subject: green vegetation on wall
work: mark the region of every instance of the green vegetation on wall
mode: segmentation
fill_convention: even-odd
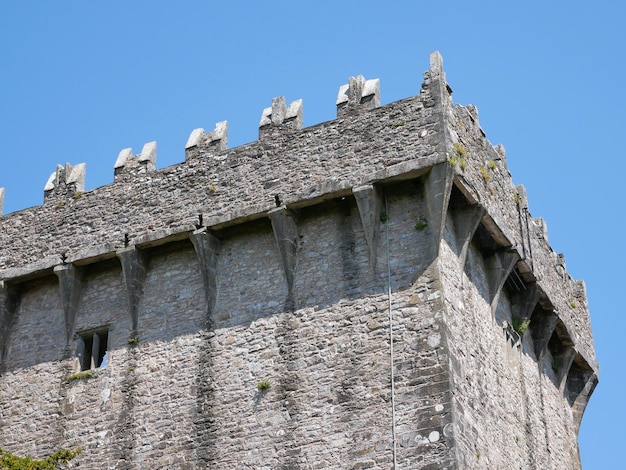
[[[34,459],[30,457],[21,457],[0,448],[0,468],[6,470],[57,470],[82,453],[82,450],[60,449],[42,459]]]

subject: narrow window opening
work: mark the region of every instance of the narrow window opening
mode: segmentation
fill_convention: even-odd
[[[78,334],[76,356],[78,357],[82,371],[99,368],[106,366],[108,357],[107,351],[108,349],[108,328],[102,330],[87,332]]]

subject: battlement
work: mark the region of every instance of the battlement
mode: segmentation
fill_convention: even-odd
[[[164,234],[185,233],[193,228],[200,213],[208,227],[215,229],[265,215],[278,198],[282,204],[301,206],[345,194],[353,187],[413,176],[447,160],[456,172],[455,182],[472,204],[483,204],[509,244],[519,248],[521,260],[532,260],[531,245],[546,253],[549,268],[539,264],[535,269],[562,272],[571,286],[568,291],[574,293],[576,283],[565,273],[562,255],[557,256],[548,244],[545,221],[530,218],[524,186],[512,187],[506,163],[506,153],[502,145],[491,146],[479,124],[477,109],[474,105],[451,107],[451,89],[446,82],[441,57],[434,53],[420,95],[380,108],[380,83],[378,79],[366,80],[363,76],[351,77],[348,84],[340,86],[337,101],[337,117],[354,119],[354,135],[365,127],[397,140],[388,155],[371,160],[357,156],[366,150],[366,145],[351,137],[349,129],[340,130],[341,122],[333,121],[302,129],[302,99],[287,105],[284,97],[273,98],[271,107],[263,109],[259,126],[259,141],[232,149],[227,148],[228,122],[219,122],[208,135],[203,129],[193,129],[185,146],[186,162],[161,170],[156,170],[157,142],[150,142],[135,156],[130,148],[121,150],[114,164],[114,183],[84,193],[86,164],[58,166],[44,187],[44,205],[4,216],[2,223],[8,233],[1,252],[0,268],[5,269],[4,279],[32,271],[52,269],[63,252],[73,262],[123,245],[126,234],[136,243],[151,243]],[[46,232],[51,242],[42,244],[41,252],[33,253],[31,241],[11,234],[12,226],[24,228],[24,219],[39,221],[32,227],[33,239]],[[462,146],[477,150],[476,155],[464,156],[449,142],[440,141],[443,133]],[[77,239],[84,231],[83,222],[98,213],[111,216],[100,224],[95,218],[86,225],[94,225],[77,244]],[[49,219],[52,226],[58,218],[69,219],[73,219],[54,236],[55,230],[41,221]],[[455,122],[435,123],[436,112],[447,112]],[[310,139],[317,139],[314,151],[297,152]],[[359,121],[359,116],[375,110],[379,113]],[[518,234],[520,213],[527,218]],[[182,197],[185,185],[193,192]],[[182,214],[175,220],[165,220]]]
[[[114,164],[114,183],[85,192],[85,164],[58,166],[45,185],[43,205],[0,216],[0,314],[2,344],[13,342],[11,329],[26,302],[17,300],[40,285],[59,284],[64,332],[59,361],[70,361],[77,332],[87,331],[86,338],[98,337],[93,325],[79,327],[86,281],[101,282],[95,273],[119,268],[124,285],[106,281],[127,293],[128,338],[141,337],[149,273],[154,273],[161,251],[184,253],[193,246],[207,315],[198,331],[239,328],[248,321],[221,318],[218,312],[244,309],[228,277],[259,284],[256,290],[269,296],[247,309],[265,309],[273,315],[309,316],[350,299],[383,296],[382,281],[403,293],[398,305],[407,321],[422,308],[433,314],[423,348],[436,350],[438,371],[446,370],[445,406],[455,418],[437,418],[443,425],[467,426],[469,436],[481,434],[480,426],[461,412],[470,406],[472,358],[485,356],[485,374],[502,370],[497,354],[484,345],[481,335],[502,346],[509,360],[519,350],[519,371],[538,364],[539,382],[548,381],[555,392],[547,398],[539,385],[539,399],[530,392],[518,400],[531,400],[523,407],[535,407],[534,400],[563,400],[572,417],[571,428],[556,431],[565,443],[576,433],[587,402],[597,382],[597,365],[591,333],[584,283],[568,276],[563,255],[555,253],[548,241],[545,221],[531,215],[524,186],[513,184],[502,145],[493,146],[480,126],[476,106],[454,106],[439,53],[434,52],[417,95],[381,106],[379,80],[355,76],[338,89],[336,120],[302,128],[303,102],[277,97],[261,113],[258,141],[228,149],[228,122],[218,122],[212,132],[193,129],[185,145],[185,162],[156,170],[156,142],[146,143],[138,156],[129,148],[121,150]],[[341,241],[343,274],[339,283],[347,290],[336,293],[312,272],[325,272],[335,261],[307,247],[328,236],[328,221],[334,218]],[[257,260],[260,266],[279,266],[279,283],[273,270],[262,283],[247,264]],[[15,371],[22,362],[6,348],[0,351],[2,370]],[[467,455],[471,438],[449,432],[448,442]],[[390,261],[390,232],[402,250]],[[528,415],[522,427],[532,428],[539,418]],[[476,322],[476,333],[467,331],[466,317]],[[245,252],[245,260],[239,264],[229,261]],[[577,446],[565,451],[575,462]],[[491,418],[477,412],[487,427]],[[185,334],[198,333],[187,324]],[[0,213],[5,192],[0,188]],[[413,324],[406,331],[420,331]]]
[[[155,171],[156,167],[157,144],[153,141],[145,144],[140,154],[133,157],[132,148],[123,149],[119,154],[114,166],[114,176],[116,181],[126,174],[130,174],[133,175],[139,173],[143,174]]]
[[[64,167],[58,164],[56,169],[50,176],[44,188],[44,199],[52,197],[56,195],[61,197],[67,194],[75,194],[84,190],[86,164],[83,163],[73,166],[68,163]]]

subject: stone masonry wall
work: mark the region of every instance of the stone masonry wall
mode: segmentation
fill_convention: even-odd
[[[473,198],[484,206],[512,245],[518,248],[522,257],[528,260],[535,277],[542,280],[541,285],[551,300],[588,361],[592,363],[596,361],[589,316],[586,312],[586,296],[584,282],[573,280],[566,271],[564,255],[555,253],[548,243],[545,222],[539,218],[533,218],[530,213],[524,187],[513,185],[506,163],[506,154],[503,146],[493,147],[486,138],[478,122],[478,113],[474,106],[462,107],[458,105],[448,119],[450,132],[454,140],[460,143],[466,148],[468,165],[465,169],[457,168]]]
[[[380,269],[373,273],[356,205],[351,197],[327,203],[320,209],[301,214],[301,263],[298,267],[296,310],[287,313],[282,306],[286,288],[270,226],[251,221],[247,230],[233,231],[222,241],[219,260],[219,294],[211,320],[214,329],[207,335],[200,333],[206,308],[191,244],[181,242],[151,250],[138,329],[140,342],[136,348],[125,343],[131,331],[123,295],[122,273],[116,262],[109,261],[88,271],[76,322],[77,331],[111,324],[108,365],[87,379],[68,381],[70,359],[51,358],[31,367],[12,370],[1,382],[8,385],[25,383],[31,375],[34,388],[54,414],[33,427],[24,417],[43,400],[29,395],[32,389],[3,389],[3,434],[22,437],[2,444],[17,452],[40,455],[60,445],[85,449],[79,463],[95,468],[201,468],[205,464],[215,468],[336,468],[340,467],[389,468],[392,448],[388,349],[387,242],[392,286],[391,314],[394,322],[398,463],[404,467],[451,465],[452,457],[448,429],[450,400],[445,360],[439,351],[439,291],[424,266],[428,235],[412,228],[423,212],[420,185],[409,184],[388,194],[388,222],[380,226]],[[23,309],[47,291],[41,288],[25,294],[16,318],[23,318]],[[40,301],[39,318],[59,301],[52,294]],[[26,326],[16,325],[16,339],[26,329],[36,332],[45,328],[32,322]],[[208,397],[209,422],[201,422],[199,405]],[[258,381],[268,379],[272,385],[266,393],[257,390]],[[54,370],[54,376],[46,381],[39,368]],[[61,352],[63,342],[58,340],[55,349]]]
[[[493,314],[489,304],[485,300],[487,285],[485,274],[487,270],[481,253],[475,246],[471,248],[465,271],[461,271],[458,259],[447,243],[443,247],[441,271],[444,275],[445,295],[447,307],[446,322],[449,333],[448,342],[453,363],[451,370],[455,412],[458,427],[457,442],[462,460],[461,468],[581,468],[576,443],[577,430],[570,406],[563,399],[558,382],[551,367],[544,367],[537,361],[528,335],[513,339]],[[511,320],[512,313],[509,299],[505,295],[498,303],[498,314]],[[446,237],[448,243],[454,243],[452,237]]]
[[[185,231],[193,227],[202,212],[206,225],[213,226],[238,218],[265,212],[274,206],[274,196],[278,195],[284,203],[313,199],[326,193],[344,191],[367,181],[386,169],[405,162],[415,168],[423,167],[436,156],[438,141],[437,121],[423,96],[419,95],[372,111],[363,119],[339,119],[298,131],[285,130],[272,136],[231,150],[218,151],[198,149],[204,155],[158,171],[127,175],[110,185],[83,193],[50,195],[43,205],[6,215],[2,219],[4,234],[0,254],[0,269],[32,264],[45,266],[58,264],[60,253],[67,253],[70,261],[87,256],[93,251],[110,251],[122,246],[126,233],[134,243],[143,238],[159,238],[164,232]],[[404,125],[393,128],[392,123],[404,121]],[[374,136],[378,145],[370,146]]]
[[[89,468],[143,469],[248,468],[413,468],[430,469],[501,468],[579,468],[577,432],[585,407],[598,379],[584,286],[566,273],[564,258],[549,247],[544,221],[530,216],[524,188],[513,185],[502,146],[494,147],[484,138],[475,107],[453,107],[440,55],[434,52],[419,95],[380,107],[379,82],[354,76],[340,90],[337,102],[338,119],[302,129],[302,102],[275,98],[262,115],[258,141],[228,150],[226,122],[218,123],[213,131],[194,130],[186,146],[186,162],[156,171],[156,143],[146,144],[139,156],[124,148],[114,165],[115,183],[84,192],[84,164],[59,166],[47,182],[43,205],[0,216],[0,448],[40,457],[61,447],[84,449],[73,465]],[[101,337],[106,343],[106,364],[79,378],[80,359]]]

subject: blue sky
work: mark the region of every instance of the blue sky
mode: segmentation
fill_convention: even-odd
[[[20,1],[0,3],[0,187],[6,187],[4,214],[42,203],[45,182],[57,163],[87,163],[87,190],[112,182],[114,162],[120,150],[129,146],[138,154],[145,142],[158,141],[157,168],[184,161],[184,145],[190,132],[199,126],[210,132],[217,121],[228,120],[230,148],[256,139],[261,111],[277,96],[304,100],[305,127],[334,118],[337,89],[353,74],[380,79],[382,104],[418,94],[430,51],[440,50],[456,104],[476,104],[489,141],[505,145],[514,183],[526,185],[532,216],[541,216],[548,222],[549,240],[556,252],[564,252],[571,276],[586,281],[597,352],[601,366],[600,383],[587,409],[580,434],[581,454],[585,470],[623,467],[626,375],[622,317],[624,308],[617,294],[624,289],[626,259],[621,244],[624,210],[622,191],[626,162],[623,137],[626,126],[626,79],[625,40],[626,6],[618,1],[426,2],[397,0],[393,2],[290,2],[126,1],[87,2]]]

